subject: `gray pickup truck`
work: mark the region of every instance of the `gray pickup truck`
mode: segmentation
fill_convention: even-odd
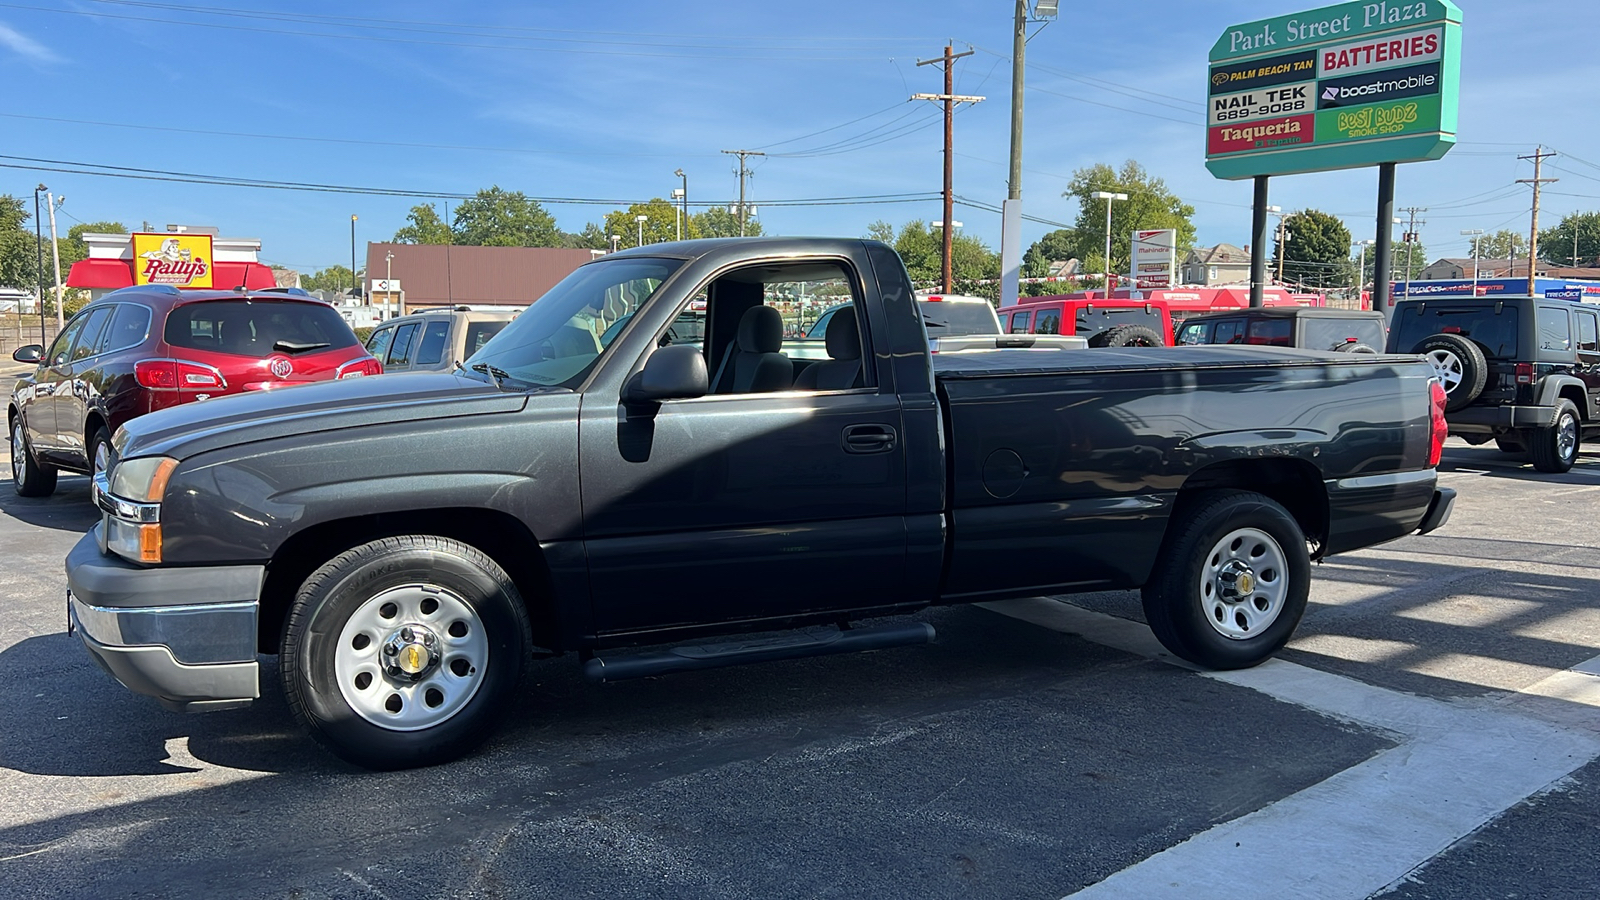
[[[127,687],[189,712],[242,706],[259,695],[258,654],[274,654],[289,706],[318,742],[360,766],[395,768],[444,762],[474,747],[510,703],[533,656],[576,652],[588,676],[602,681],[748,662],[928,642],[933,631],[915,619],[861,624],[936,604],[1139,587],[1153,632],[1177,655],[1207,667],[1250,667],[1287,642],[1307,603],[1311,560],[1441,526],[1454,496],[1435,482],[1444,434],[1443,399],[1431,366],[1419,358],[1262,348],[1008,350],[931,355],[904,266],[889,247],[873,241],[763,238],[662,244],[612,254],[578,268],[453,373],[397,375],[299,387],[164,410],[128,423],[115,437],[116,463],[94,488],[104,517],[67,558],[69,621],[93,656]],[[829,323],[826,360],[793,360],[781,353],[784,297],[847,292],[852,310]],[[674,319],[703,301],[705,331],[674,339]]]

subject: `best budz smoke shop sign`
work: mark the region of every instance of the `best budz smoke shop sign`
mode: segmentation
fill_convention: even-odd
[[[1207,167],[1216,177],[1238,179],[1262,175],[1282,175],[1441,158],[1455,143],[1461,12],[1447,0],[1392,2],[1356,2],[1230,27],[1211,49],[1208,88]]]

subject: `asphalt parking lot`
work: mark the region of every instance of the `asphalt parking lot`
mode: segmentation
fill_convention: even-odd
[[[592,686],[570,658],[539,662],[535,689],[486,749],[452,766],[383,775],[353,769],[320,752],[297,731],[266,667],[266,695],[250,709],[192,717],[170,713],[114,684],[64,632],[62,557],[93,519],[84,478],[64,478],[54,498],[24,501],[0,484],[0,699],[6,738],[0,745],[0,894],[19,897],[1007,897],[1592,898],[1600,843],[1600,544],[1590,525],[1600,489],[1600,455],[1589,454],[1566,476],[1538,475],[1523,461],[1452,440],[1440,474],[1461,496],[1448,527],[1317,566],[1310,610],[1282,658],[1245,673],[1205,674],[1171,662],[1142,625],[1136,595],[1116,593],[926,612],[941,638],[929,646]]]

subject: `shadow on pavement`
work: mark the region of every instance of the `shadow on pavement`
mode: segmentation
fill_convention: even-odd
[[[50,497],[28,498],[18,496],[11,483],[9,465],[5,469],[6,476],[0,484],[0,513],[24,523],[38,527],[80,532],[86,531],[99,521],[100,515],[89,499],[89,478],[82,476],[61,475],[55,492]]]
[[[1475,447],[1447,444],[1437,471],[1443,473],[1476,474],[1499,478],[1510,478],[1524,481],[1583,486],[1600,484],[1600,453],[1583,450],[1571,471],[1562,474],[1540,472],[1533,467],[1526,454],[1507,454],[1492,446]]]

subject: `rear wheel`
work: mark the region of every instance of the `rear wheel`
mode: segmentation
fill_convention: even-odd
[[[1195,497],[1184,514],[1173,521],[1160,563],[1142,592],[1145,615],[1155,635],[1170,652],[1191,662],[1214,669],[1238,669],[1260,664],[1283,647],[1297,626],[1307,604],[1310,566],[1306,539],[1298,523],[1281,505],[1261,494],[1242,491],[1214,491]]]
[[[1415,352],[1422,354],[1429,361],[1446,392],[1446,411],[1455,411],[1467,406],[1481,395],[1487,380],[1487,362],[1481,349],[1471,340],[1455,334],[1441,333],[1428,337],[1416,347]]]
[[[449,762],[476,747],[489,733],[521,681],[530,657],[529,624],[521,596],[503,569],[480,551],[457,541],[436,536],[410,535],[374,541],[341,554],[311,575],[299,591],[285,626],[280,673],[289,707],[317,741],[348,762],[374,769],[398,769]]]
[[[45,497],[52,494],[57,484],[57,470],[36,460],[26,439],[26,431],[23,419],[20,413],[12,422],[10,441],[10,450],[14,490],[21,497]]]
[[[1557,402],[1555,414],[1551,425],[1534,430],[1530,436],[1529,451],[1534,467],[1542,472],[1561,473],[1569,471],[1576,462],[1581,442],[1581,423],[1577,408],[1570,400],[1562,399]]]
[[[1156,331],[1146,326],[1130,324],[1124,324],[1111,327],[1097,336],[1095,346],[1106,347],[1163,347],[1165,343]]]
[[[1352,354],[1374,354],[1378,351],[1368,345],[1357,342],[1347,342],[1333,348],[1333,352],[1347,353]]]

